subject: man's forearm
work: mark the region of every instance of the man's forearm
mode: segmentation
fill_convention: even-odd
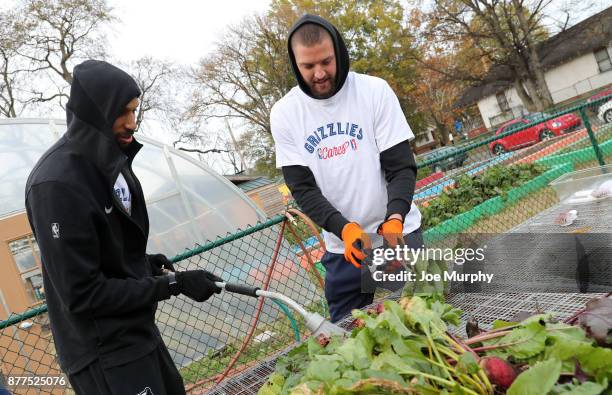
[[[349,221],[325,198],[317,185],[312,171],[306,167],[302,166],[284,166],[282,170],[285,181],[294,198],[301,209],[308,216],[319,226],[341,238],[342,229]]]
[[[416,164],[408,139],[382,152],[380,155],[381,166],[384,172],[387,183],[388,199],[386,219],[396,214],[400,216],[402,221],[410,210],[416,183]]]

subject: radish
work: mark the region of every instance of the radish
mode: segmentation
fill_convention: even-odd
[[[515,368],[509,363],[507,361],[497,357],[486,357],[481,359],[480,365],[485,371],[488,377],[492,383],[503,389],[508,389],[517,376]]]
[[[325,335],[326,334],[319,334],[316,339],[320,346],[325,347],[328,345],[330,341],[330,337]]]

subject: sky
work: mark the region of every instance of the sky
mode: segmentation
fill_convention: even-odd
[[[113,14],[120,19],[119,23],[114,23],[107,36],[109,58],[127,62],[147,56],[189,66],[196,66],[201,59],[214,50],[215,43],[230,25],[239,23],[242,19],[252,14],[266,12],[271,0],[173,0],[169,1],[151,0],[108,0],[108,4],[113,8]],[[151,113],[142,131],[147,135],[170,146],[177,137],[155,121]],[[207,154],[204,160],[220,174],[233,173],[232,167],[221,159],[218,154]],[[212,130],[224,130],[224,125],[212,120],[201,133],[208,133]],[[188,154],[195,157],[197,154]]]
[[[268,8],[269,0],[153,0],[109,0],[109,4],[114,10],[114,14],[122,21],[114,26],[108,37],[110,57],[127,61],[132,60],[148,55],[157,58],[170,60],[177,63],[188,64],[195,64],[214,48],[214,44],[227,26],[240,22],[246,16],[256,12],[263,12]]]

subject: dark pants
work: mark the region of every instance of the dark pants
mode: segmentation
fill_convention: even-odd
[[[159,346],[151,353],[141,358],[123,365],[103,369],[98,359],[84,369],[68,377],[73,388],[78,395],[176,395],[185,394],[184,382],[162,341]]]
[[[329,308],[332,322],[337,322],[349,314],[354,309],[358,309],[373,303],[374,292],[364,292],[362,288],[363,276],[369,274],[367,268],[358,269],[345,259],[343,254],[337,254],[325,252],[321,260],[326,270],[325,283],[325,295]],[[423,240],[420,228],[403,237],[407,246],[413,249],[417,249],[423,247]]]

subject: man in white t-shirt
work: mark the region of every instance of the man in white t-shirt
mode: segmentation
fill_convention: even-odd
[[[312,15],[304,15],[291,29],[288,39],[289,56],[298,84],[272,107],[270,118],[271,128],[276,147],[276,166],[282,170],[286,183],[301,209],[323,228],[327,251],[321,260],[326,269],[325,294],[329,305],[332,321],[336,322],[355,308],[360,308],[372,302],[373,292],[363,292],[361,285],[361,266],[369,248],[380,245],[384,238],[391,247],[404,241],[412,248],[422,247],[420,228],[421,214],[412,202],[416,177],[416,166],[409,142],[414,136],[401,109],[398,99],[388,84],[382,79],[349,71],[348,51],[340,34],[334,26],[322,18]]]

